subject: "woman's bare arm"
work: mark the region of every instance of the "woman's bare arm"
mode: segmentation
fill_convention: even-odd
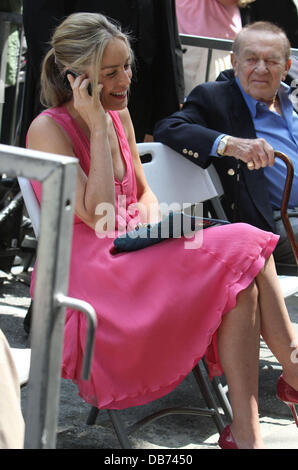
[[[109,204],[113,209],[115,205],[114,176],[112,160],[108,137],[106,117],[99,100],[94,103],[85,88],[79,89],[74,87],[75,105],[77,110],[88,126],[90,133],[90,169],[88,177],[79,165],[78,171],[75,208],[75,212],[78,217],[91,227],[94,228],[100,217],[96,213],[96,207],[102,203]],[[52,153],[70,156],[74,156],[72,143],[66,132],[51,117],[42,115],[35,119],[30,128],[28,134],[28,147],[34,149]]]

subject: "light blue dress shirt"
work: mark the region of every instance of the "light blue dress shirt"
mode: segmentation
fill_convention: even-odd
[[[236,81],[240,89],[244,99],[249,109],[253,122],[257,137],[263,138],[277,151],[283,152],[289,156],[293,162],[295,174],[289,204],[290,208],[298,206],[298,116],[294,109],[291,101],[289,97],[290,87],[284,83],[281,83],[278,93],[280,100],[283,115],[270,111],[265,103],[259,102],[244,92],[240,84],[238,77],[236,77]],[[281,159],[277,159],[273,167],[266,167],[263,172],[269,183],[268,185],[270,201],[274,209],[280,209],[281,205],[283,189],[286,176],[286,167],[284,163]],[[218,143],[222,136],[219,136],[214,143],[212,148],[211,155],[215,157]]]

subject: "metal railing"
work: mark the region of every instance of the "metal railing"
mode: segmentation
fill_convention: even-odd
[[[12,177],[24,177],[42,182],[41,218],[37,256],[38,262],[34,296],[33,317],[31,343],[31,359],[28,396],[25,419],[26,426],[25,437],[25,448],[55,448],[61,377],[61,362],[62,352],[65,308],[69,307],[81,311],[88,317],[88,328],[82,378],[87,379],[90,369],[91,360],[96,323],[96,315],[93,307],[85,302],[67,297],[70,258],[74,209],[74,195],[78,161],[74,158],[51,154],[0,144],[0,172]]]

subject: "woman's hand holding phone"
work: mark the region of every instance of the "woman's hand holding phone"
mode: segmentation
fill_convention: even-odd
[[[64,81],[67,88],[71,90],[72,90],[72,87],[69,80],[68,75],[70,75],[75,79],[79,76],[74,72],[68,69],[65,73],[65,77]],[[89,83],[87,88],[88,92],[89,95],[92,96],[92,90],[91,83]]]
[[[102,130],[102,126],[106,124],[106,115],[100,99],[103,87],[103,84],[97,84],[95,91],[94,97],[90,96],[90,91],[91,87],[90,80],[85,74],[77,76],[72,71],[67,71],[65,75],[70,84],[72,91],[73,91],[74,107],[79,113],[86,123],[91,131],[99,126]]]

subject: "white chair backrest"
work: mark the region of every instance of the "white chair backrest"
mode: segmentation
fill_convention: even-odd
[[[39,233],[40,219],[40,206],[33,189],[32,185],[28,179],[22,177],[18,177],[18,181],[22,194],[29,217],[31,221],[36,238],[38,238]]]
[[[184,202],[186,204],[191,204],[208,200],[218,196],[218,190],[216,186],[213,182],[208,171],[203,169],[184,158],[174,150],[163,144],[158,142],[138,143],[137,145],[140,155],[150,154],[152,158],[149,162],[143,163],[143,166],[148,183],[160,202],[170,204],[176,201],[182,207]]]

